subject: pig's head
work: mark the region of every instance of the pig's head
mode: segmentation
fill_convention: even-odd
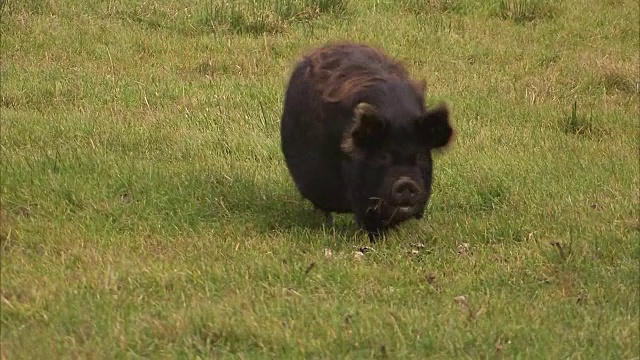
[[[376,107],[367,103],[360,103],[354,108],[354,124],[346,131],[342,144],[342,149],[348,156],[343,165],[343,171],[348,188],[348,193],[357,222],[369,233],[371,238],[382,231],[410,218],[421,218],[431,193],[432,173],[432,150],[443,147],[448,144],[454,132],[449,122],[449,111],[444,104],[429,110],[425,110],[397,119],[391,119]]]

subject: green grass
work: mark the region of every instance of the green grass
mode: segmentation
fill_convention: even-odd
[[[639,9],[636,1],[443,1],[189,1],[177,2],[4,0],[0,12],[1,227],[0,348],[1,358],[434,358],[639,359],[639,213]],[[448,101],[457,133],[455,144],[436,159],[434,192],[425,220],[408,222],[372,246],[347,214],[339,216],[332,228],[296,193],[279,149],[279,118],[287,76],[300,52],[339,38],[378,45],[406,63],[413,75],[428,82],[428,102]],[[353,254],[362,245],[373,248],[362,257]]]

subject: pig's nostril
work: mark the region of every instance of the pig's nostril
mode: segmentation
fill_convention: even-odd
[[[399,195],[411,195],[415,193],[416,191],[415,187],[411,184],[410,183],[406,183],[399,186],[396,189],[396,193]]]
[[[402,202],[408,202],[412,200],[420,191],[416,183],[410,179],[406,178],[402,178],[397,180],[392,187],[392,195],[395,201],[399,203]]]

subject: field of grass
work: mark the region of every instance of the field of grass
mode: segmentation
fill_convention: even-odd
[[[0,3],[1,167],[0,238],[0,354],[2,359],[37,358],[354,358],[639,359],[640,264],[639,73],[639,8],[636,0],[424,0],[317,0],[171,1],[5,0]],[[424,220],[408,222],[373,245],[349,215],[340,215],[331,227],[296,193],[280,152],[279,121],[285,85],[295,59],[305,50],[337,39],[372,43],[403,61],[416,78],[427,80],[428,103],[448,102],[457,134],[452,148],[436,157],[434,192]]]

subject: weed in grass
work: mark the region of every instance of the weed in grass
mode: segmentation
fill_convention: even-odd
[[[443,13],[460,11],[463,7],[463,3],[457,0],[402,0],[401,4],[404,10],[417,14],[427,14],[435,12],[439,13]]]
[[[443,34],[451,34],[457,31],[462,31],[460,22],[450,16],[438,13],[432,13],[430,14],[419,14],[415,16],[418,18],[418,24],[417,26],[420,32],[426,33]],[[413,61],[419,62],[421,59],[414,59]],[[419,38],[415,41],[422,41]]]
[[[255,35],[280,32],[297,22],[313,20],[324,14],[342,14],[346,9],[346,4],[344,0],[297,0],[293,1],[269,0],[259,2],[237,1],[220,1],[210,0],[200,21],[205,27],[209,27],[212,32],[224,30],[239,34],[248,34]]]
[[[640,79],[634,85],[634,79],[627,77],[626,75],[616,71],[606,71],[602,76],[601,83],[606,92],[611,91],[619,91],[624,92],[630,94],[636,94],[640,93]]]
[[[274,5],[277,13],[283,18],[297,20],[309,20],[314,19],[324,14],[328,14],[339,15],[344,14],[347,9],[347,0],[297,0],[291,1],[275,0]]]
[[[593,118],[593,114],[588,116],[578,113],[577,106],[577,100],[573,103],[570,114],[566,117],[562,123],[563,131],[567,134],[575,135],[580,136],[594,136],[602,134],[603,130],[597,126],[596,126]]]
[[[50,10],[50,1],[46,0],[26,0],[22,1],[16,0],[0,0],[0,11],[5,11],[9,14],[16,14],[23,13],[31,15],[41,15],[45,13]]]
[[[239,34],[248,34],[257,35],[265,33],[272,33],[281,30],[283,25],[282,20],[269,10],[263,10],[257,7],[236,2],[225,2],[211,1],[202,19],[203,25],[210,28],[212,32],[223,31],[227,30]]]
[[[550,244],[555,247],[558,251],[559,256],[562,261],[564,261],[567,259],[568,255],[566,251],[565,252],[565,248],[560,242],[556,241],[554,241],[550,243]]]
[[[500,0],[498,4],[497,12],[502,19],[511,20],[517,23],[524,23],[539,20],[553,18],[558,11],[555,4],[548,0]]]
[[[481,209],[486,211],[493,210],[500,206],[504,204],[505,198],[507,194],[506,189],[502,187],[494,186],[479,192],[479,205]]]
[[[6,249],[9,247],[13,237],[15,235],[9,221],[9,217],[4,207],[0,202],[0,256],[5,255],[6,253]]]

